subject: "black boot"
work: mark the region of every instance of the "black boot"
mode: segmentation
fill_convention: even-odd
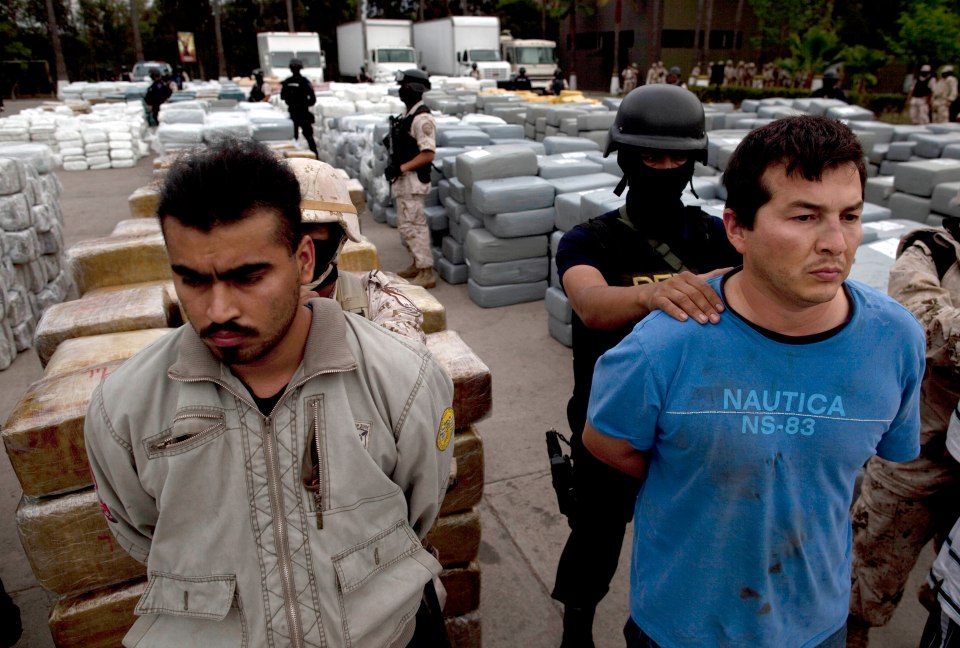
[[[560,648],[594,648],[592,629],[595,612],[595,608],[579,608],[565,605],[563,620],[563,636]]]

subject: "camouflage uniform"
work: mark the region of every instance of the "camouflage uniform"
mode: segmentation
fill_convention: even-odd
[[[424,199],[431,186],[429,182],[421,182],[418,177],[416,171],[406,171],[399,176],[392,186],[397,216],[397,226],[403,243],[413,256],[417,268],[433,268],[433,261],[429,231],[424,211]],[[434,119],[429,113],[423,113],[414,118],[411,125],[410,134],[416,141],[420,151],[436,151],[436,127]],[[404,116],[416,111],[423,103],[419,102],[409,109]]]
[[[896,464],[874,457],[867,463],[860,496],[852,507],[853,542],[851,617],[870,626],[882,626],[889,620],[902,596],[906,580],[923,546],[933,537],[941,542],[960,513],[960,470],[945,449],[946,433],[950,416],[960,397],[960,266],[957,262],[960,243],[944,229],[916,231],[901,242],[898,257],[890,272],[889,293],[912,312],[925,328],[927,340],[926,368],[921,391],[921,454],[914,461]],[[935,256],[931,255],[931,245],[944,251]],[[942,280],[935,259],[942,259],[939,270],[944,271]]]
[[[933,123],[946,123],[950,121],[949,116],[949,108],[953,101],[957,99],[958,93],[958,81],[956,77],[951,75],[944,75],[938,82],[934,88],[933,93]]]
[[[422,313],[416,305],[396,287],[395,283],[379,270],[374,270],[361,275],[349,272],[341,272],[338,277],[335,298],[344,311],[361,315],[376,324],[405,337],[426,344],[426,337],[422,330],[423,318]]]

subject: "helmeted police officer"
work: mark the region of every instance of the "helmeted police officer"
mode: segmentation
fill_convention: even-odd
[[[616,344],[646,315],[657,308],[682,321],[690,317],[703,324],[718,321],[722,306],[719,296],[704,280],[710,275],[699,274],[740,264],[740,257],[727,240],[722,221],[681,203],[681,194],[692,178],[695,162],[706,159],[707,142],[703,106],[694,94],[680,87],[655,83],[635,89],[623,99],[611,130],[606,155],[615,152],[624,177],[617,189],[618,196],[629,185],[625,206],[571,229],[561,240],[556,258],[561,281],[573,309],[574,391],[566,409],[572,434],[575,503],[569,519],[571,532],[559,562],[553,597],[565,604],[562,648],[592,648],[592,625],[596,606],[605,595],[616,569],[626,524],[631,520],[640,483],[593,457],[581,443],[595,361]]]
[[[314,116],[310,109],[316,102],[316,98],[311,82],[300,74],[304,64],[299,59],[293,58],[288,65],[292,75],[282,82],[281,98],[287,105],[290,116],[294,123],[294,140],[298,139],[301,130],[310,150],[316,155],[318,154],[317,146],[313,136],[313,128]]]
[[[422,102],[423,95],[431,86],[428,75],[419,69],[410,69],[398,74],[399,96],[407,109],[401,117],[393,119],[388,143],[391,155],[390,163],[385,172],[386,179],[391,183],[397,214],[397,226],[403,243],[413,257],[413,263],[407,268],[398,272],[400,276],[409,279],[415,284],[431,289],[436,285],[429,231],[424,213],[424,199],[431,186],[430,171],[436,148],[436,125],[429,109]]]

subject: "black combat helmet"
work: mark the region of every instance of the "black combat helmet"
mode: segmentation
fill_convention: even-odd
[[[667,151],[693,152],[693,159],[705,162],[707,153],[707,139],[703,106],[699,99],[691,92],[678,86],[663,84],[649,84],[632,90],[621,102],[613,125],[610,130],[605,156],[616,150],[626,147]]]
[[[427,73],[416,68],[412,68],[404,71],[398,72],[396,78],[399,85],[403,86],[407,86],[413,91],[421,94],[432,88]]]

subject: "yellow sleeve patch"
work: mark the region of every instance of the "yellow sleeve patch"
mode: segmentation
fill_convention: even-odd
[[[452,408],[448,407],[443,413],[441,418],[436,441],[437,447],[441,452],[446,450],[454,435],[455,425],[454,412]]]

